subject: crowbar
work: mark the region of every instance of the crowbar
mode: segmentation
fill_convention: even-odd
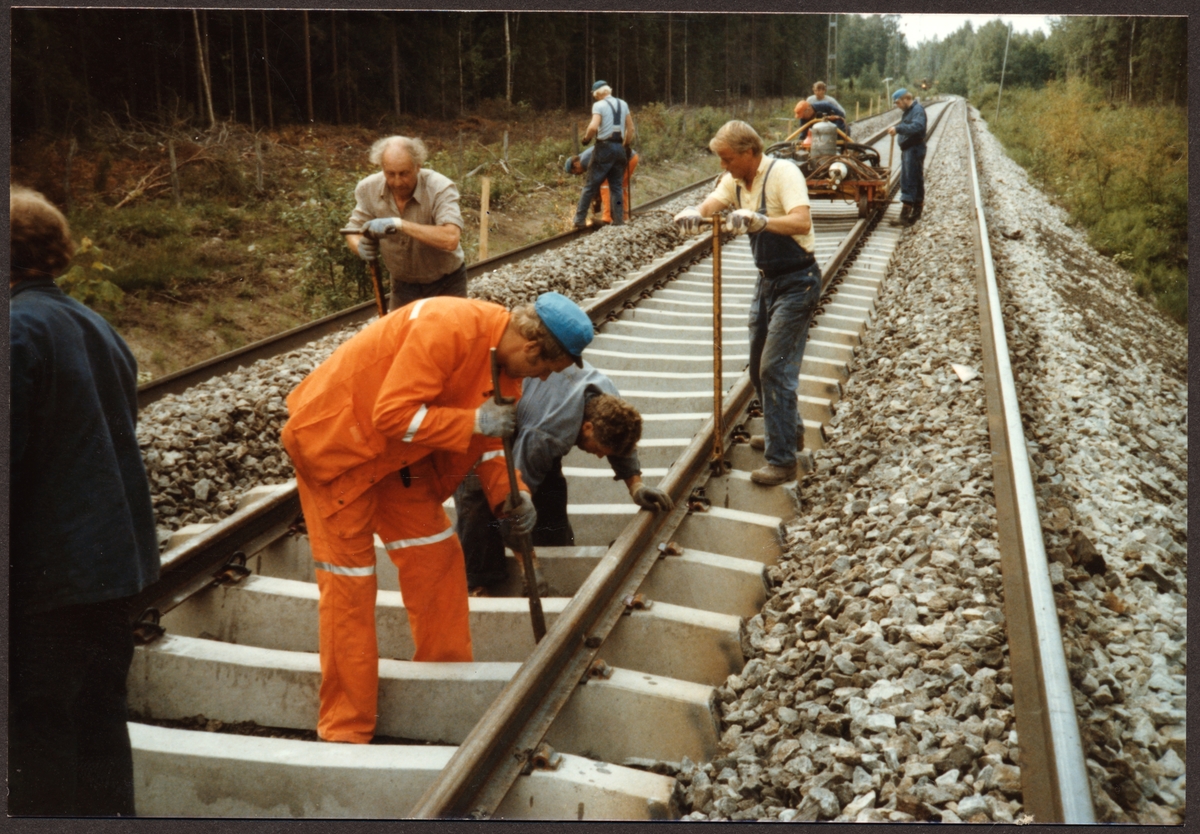
[[[533,550],[530,533],[524,533],[519,536],[519,553],[529,595],[529,604],[535,643],[540,641],[546,634],[545,621],[536,581],[533,562]],[[507,436],[503,441],[510,491],[510,501],[514,507],[518,505],[520,500],[513,453],[513,439]],[[491,369],[495,402],[500,405],[504,402],[500,390],[499,365],[494,346],[490,351]]]
[[[379,258],[376,257],[368,261],[379,318],[385,316],[387,312],[387,304],[385,297]],[[343,235],[361,235],[377,243],[379,238],[364,230],[344,228],[338,231]]]

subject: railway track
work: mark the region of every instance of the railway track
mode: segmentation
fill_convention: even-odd
[[[164,580],[141,596],[144,606],[160,613],[140,626],[149,643],[139,648],[130,675],[130,705],[140,720],[131,724],[139,814],[168,816],[493,817],[554,819],[673,818],[680,814],[680,789],[665,763],[709,760],[718,749],[723,725],[713,692],[746,661],[744,621],[757,613],[769,594],[764,572],[781,556],[781,527],[797,510],[792,491],[753,485],[747,474],[761,462],[741,439],[762,426],[750,409],[745,314],[756,273],[744,238],[725,246],[722,262],[722,414],[713,419],[712,262],[693,263],[712,243],[701,236],[583,304],[600,330],[586,354],[644,414],[645,430],[640,452],[645,477],[677,498],[677,510],[662,519],[637,510],[601,463],[576,451],[564,460],[578,547],[538,549],[545,576],[557,594],[542,600],[550,632],[536,647],[529,633],[526,601],[518,595],[470,600],[476,664],[408,663],[413,648],[391,560],[379,558],[380,733],[389,742],[363,747],[311,741],[317,710],[316,587],[305,539],[295,526],[299,509],[293,486],[263,487],[245,497],[243,510],[164,553]],[[809,336],[799,387],[807,447],[818,449],[843,389],[854,348],[871,322],[875,299],[900,233],[875,218],[858,220],[855,206],[816,206],[813,215],[826,292]],[[1044,618],[1029,625],[1024,645],[1009,634],[1014,668],[1031,670],[1016,696],[1021,737],[1044,738],[1021,771],[1027,800],[1040,820],[1086,821],[1086,782],[1075,779],[1069,692],[1053,674],[1054,634]],[[1045,609],[1038,576],[1037,523],[1021,493],[1020,440],[1002,461],[1016,492],[1007,509],[996,476],[1007,599],[1028,610]],[[275,728],[273,736],[221,733],[161,725],[198,716],[223,724]],[[1004,392],[996,395],[993,446],[1021,423]],[[717,425],[731,471],[714,476],[710,462]],[[998,343],[987,377],[1003,378],[1006,350]],[[986,245],[980,253],[980,283],[988,284]],[[948,103],[930,114],[959,118]]]

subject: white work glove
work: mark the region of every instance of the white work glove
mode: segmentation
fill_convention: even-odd
[[[745,209],[739,209],[730,213],[726,220],[725,227],[726,231],[738,234],[745,232],[757,233],[765,229],[768,219],[766,215]]]
[[[397,233],[401,230],[403,223],[402,219],[398,217],[386,217],[384,218],[376,218],[368,222],[363,228],[363,233],[369,238],[379,239],[389,235]]]
[[[357,252],[360,258],[369,262],[376,260],[379,255],[379,248],[377,242],[364,236],[359,239],[357,246]]]
[[[689,207],[676,214],[673,219],[675,224],[681,228],[685,233],[694,234],[700,230],[705,221],[697,208],[693,207]]]
[[[633,501],[641,508],[653,511],[659,510],[670,511],[673,507],[673,503],[669,495],[664,490],[639,483],[632,494]]]
[[[516,404],[512,401],[497,403],[490,397],[475,411],[474,433],[499,438],[510,438],[515,431],[516,419]]]
[[[514,507],[511,496],[506,498],[501,508],[500,529],[501,535],[505,545],[515,550],[519,549],[522,538],[531,534],[536,525],[537,515],[530,493],[525,491],[519,491],[519,502]]]

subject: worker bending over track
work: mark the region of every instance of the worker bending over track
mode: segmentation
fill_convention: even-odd
[[[623,185],[624,217],[627,221],[632,215],[630,194],[631,190],[631,177],[638,164],[639,156],[636,150],[631,148],[628,155],[628,160],[623,177]],[[564,168],[564,172],[576,175],[583,175],[587,173],[594,155],[594,148],[589,148],[581,154],[572,156],[567,159]],[[599,196],[602,207],[602,219],[604,223],[612,223],[612,215],[608,182],[604,181],[600,186]]]
[[[545,293],[535,303],[510,312],[490,302],[444,297],[418,300],[372,323],[344,344],[288,396],[289,418],[281,438],[293,462],[316,570],[319,593],[319,646],[322,675],[318,734],[324,740],[369,743],[377,723],[378,659],[374,614],[376,594],[374,534],[378,534],[396,567],[415,646],[414,661],[472,661],[466,579],[461,548],[442,505],[473,466],[493,508],[519,532],[530,532],[537,518],[527,486],[520,484],[520,504],[512,506],[501,439],[512,435],[516,418],[516,403],[494,403],[489,350],[496,348],[502,396],[519,397],[522,377],[544,378],[575,363],[594,334],[590,320],[572,301],[557,293]]]
[[[794,478],[797,470],[796,451],[803,448],[803,426],[799,419],[797,400],[798,378],[810,321],[822,292],[820,269],[814,258],[815,244],[807,186],[802,172],[792,161],[765,158],[761,138],[749,124],[736,120],[725,123],[710,142],[710,149],[718,155],[725,173],[707,199],[698,207],[685,209],[673,218],[684,230],[697,231],[705,219],[728,207],[735,207],[726,220],[726,228],[736,233],[749,232],[751,247],[759,273],[749,311],[750,345],[749,375],[764,409],[765,438],[752,438],[752,447],[765,449],[766,465],[751,472],[751,480],[762,485],[778,485]]]
[[[584,361],[582,367],[571,367],[544,380],[529,380],[517,407],[514,461],[532,494],[538,520],[532,534],[534,546],[574,546],[574,535],[567,516],[567,483],[562,471],[562,459],[575,445],[587,453],[608,458],[617,479],[624,481],[634,502],[646,510],[671,510],[672,501],[665,491],[643,484],[636,446],[641,435],[642,419],[635,407],[620,398],[616,387],[607,376]],[[465,553],[468,584],[474,596],[490,595],[489,588],[505,581],[504,537],[479,478],[469,475],[455,493],[456,527]]]

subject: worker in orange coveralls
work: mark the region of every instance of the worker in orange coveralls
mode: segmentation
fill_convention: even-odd
[[[483,300],[437,297],[415,301],[374,322],[340,347],[288,396],[289,418],[281,437],[293,462],[316,570],[319,593],[319,646],[322,677],[317,735],[328,741],[368,743],[374,735],[377,714],[378,654],[375,625],[376,594],[374,534],[378,533],[397,568],[415,646],[414,661],[472,661],[467,585],[462,549],[442,505],[474,465],[491,504],[505,521],[509,537],[532,529],[537,519],[527,486],[520,484],[520,504],[511,505],[502,441],[515,427],[515,399],[505,404],[494,403],[489,350],[496,347],[502,396],[518,398],[523,377],[545,378],[579,359],[593,332],[591,322],[579,307],[559,293],[545,293],[534,303],[511,311]]]

